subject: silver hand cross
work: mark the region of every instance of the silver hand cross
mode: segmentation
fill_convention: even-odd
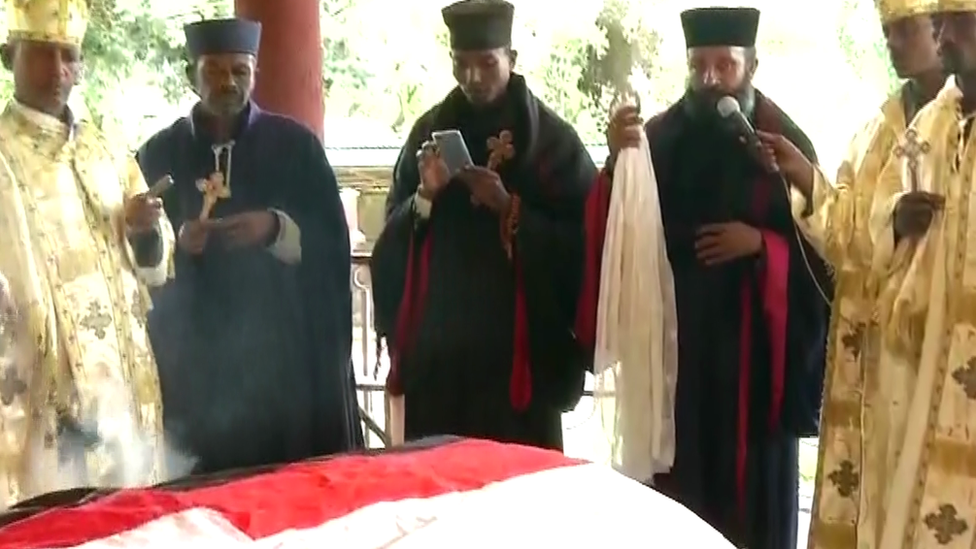
[[[917,192],[919,184],[919,178],[918,174],[920,163],[920,158],[924,155],[930,152],[931,147],[928,142],[921,140],[917,131],[913,128],[909,128],[906,132],[904,138],[904,142],[897,145],[894,150],[896,157],[905,159],[908,167],[911,187],[911,192]]]

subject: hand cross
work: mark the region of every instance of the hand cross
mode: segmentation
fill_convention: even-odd
[[[914,192],[918,191],[919,181],[918,173],[920,165],[920,158],[931,151],[930,143],[920,139],[918,132],[914,128],[910,128],[905,132],[904,142],[897,145],[894,150],[894,153],[897,157],[905,159],[909,172],[911,191]]]
[[[223,174],[217,170],[206,179],[199,179],[196,184],[197,188],[204,196],[202,209],[198,218],[202,221],[208,219],[213,208],[220,199],[225,199],[231,197],[230,190],[225,183]]]

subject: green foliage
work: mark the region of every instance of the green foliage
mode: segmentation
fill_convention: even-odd
[[[586,0],[586,7],[556,13],[535,4],[544,0],[514,0],[519,4],[520,24],[528,33],[519,39],[519,69],[529,77],[535,92],[569,121],[587,142],[602,142],[602,128],[613,99],[630,85],[631,76],[642,74],[650,83],[649,103],[670,100],[674,86],[681,86],[680,64],[660,56],[661,29],[676,22],[659,23],[653,27],[643,20],[651,5],[665,4],[667,0],[650,3],[632,0]],[[423,0],[408,4],[385,0],[321,0],[323,63],[323,78],[329,93],[327,106],[330,116],[372,120],[400,135],[453,85],[447,53],[447,35],[438,12],[444,0]],[[234,9],[232,0],[91,0],[91,20],[83,48],[86,71],[77,95],[89,117],[105,129],[143,125],[142,117],[168,118],[170,107],[188,96],[184,75],[182,24],[188,20],[230,15]],[[868,0],[834,0],[831,8],[837,10],[837,43],[848,63],[861,80],[894,87],[899,81],[891,71],[873,4]],[[0,75],[0,99],[9,98],[13,88],[9,73]],[[595,16],[594,27],[579,22]],[[145,135],[128,136],[133,142]]]
[[[900,84],[900,80],[890,64],[887,48],[881,32],[877,14],[872,2],[865,0],[842,0],[838,14],[837,37],[838,43],[848,62],[858,73],[861,78],[879,79],[886,82],[887,92],[896,89]]]
[[[353,90],[358,93],[365,89],[369,80],[374,75],[368,70],[366,60],[361,58],[348,35],[348,30],[353,22],[348,17],[354,4],[354,0],[322,0],[321,25],[323,56],[323,83],[326,90],[336,89]],[[356,112],[362,105],[356,104],[350,106],[350,114]]]
[[[440,38],[433,28],[423,34],[426,39],[418,45],[417,38],[403,29],[411,28],[410,21],[403,20],[406,9],[375,1],[322,0],[323,78],[329,92],[326,107],[329,116],[376,120],[396,134],[404,133],[423,109],[429,107],[431,97],[424,95],[423,91],[432,91],[430,62],[434,56],[420,48],[424,46],[437,47],[430,35]],[[375,17],[377,9],[385,10],[383,21],[377,21]],[[438,74],[449,77],[447,72]]]
[[[556,43],[550,50],[548,58],[539,74],[543,84],[540,89],[535,90],[548,105],[568,119],[573,121],[578,133],[586,139],[600,139],[597,121],[605,117],[590,111],[593,104],[589,96],[578,86],[567,85],[581,79],[580,59],[584,51],[591,45],[585,38],[574,37]]]
[[[153,16],[149,0],[142,0],[130,8],[120,7],[115,0],[92,1],[90,25],[83,44],[85,70],[84,101],[92,121],[103,128],[113,115],[106,92],[121,86],[137,75],[145,74],[147,83],[161,90],[168,101],[175,102],[185,94],[183,45],[175,37],[169,21]]]
[[[614,100],[623,94],[634,92],[630,79],[636,69],[648,77],[654,71],[654,63],[660,40],[659,35],[652,29],[646,27],[640,19],[635,16],[632,4],[626,0],[605,0],[594,25],[603,33],[603,42],[587,45],[581,48],[576,62],[580,74],[576,87],[588,97],[590,113],[599,120],[605,120]]]

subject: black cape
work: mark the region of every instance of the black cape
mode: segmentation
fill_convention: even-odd
[[[457,88],[416,122],[401,152],[387,204],[387,223],[375,246],[371,265],[377,332],[388,341],[392,364],[387,388],[394,394],[406,394],[406,434],[409,439],[441,434],[488,438],[555,448],[562,448],[561,413],[574,407],[581,397],[585,371],[592,359],[577,342],[573,328],[582,264],[582,207],[597,170],[575,131],[530,93],[522,76],[513,75],[506,96],[496,105],[476,111]],[[435,130],[460,129],[476,165],[487,165],[487,141],[504,130],[512,132],[515,155],[497,169],[509,192],[520,199],[519,220],[511,259],[504,250],[498,214],[472,204],[465,184],[453,180],[436,199],[429,222],[417,222],[412,198],[419,185],[416,152]]]
[[[826,334],[832,285],[824,262],[795,231],[786,187],[780,177],[767,174],[718,121],[704,121],[691,117],[684,99],[646,123],[646,130],[658,185],[669,258],[674,276],[678,320],[679,368],[675,408],[677,457],[670,473],[656,476],[653,486],[689,507],[742,547],[776,549],[796,546],[798,501],[798,437],[817,436],[823,385]],[[740,259],[715,267],[705,267],[695,255],[696,231],[705,224],[741,221],[762,231],[765,251],[758,257]],[[603,175],[587,203],[588,236],[586,281],[580,309],[591,321],[586,334],[593,333],[603,235],[610,192],[609,178]],[[781,133],[815,162],[816,154],[808,137],[774,104],[757,91],[752,126],[773,133]]]
[[[333,170],[317,137],[294,120],[262,111],[252,103],[242,114],[231,155],[230,198],[219,201],[210,217],[224,217],[246,211],[276,209],[291,217],[301,229],[302,261],[297,265],[286,265],[265,249],[227,250],[215,233],[200,257],[176,251],[176,278],[154,292],[148,327],[159,367],[168,442],[196,462],[195,473],[292,461],[361,447],[362,439],[351,359],[351,261],[348,229]],[[203,199],[195,184],[215,171],[214,144],[195,114],[179,120],[147,141],[136,156],[147,181],[153,182],[169,173],[176,183],[163,196],[165,210],[175,230],[200,214]],[[227,153],[220,161],[226,175]]]

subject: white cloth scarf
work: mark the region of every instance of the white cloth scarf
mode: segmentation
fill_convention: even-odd
[[[668,472],[673,464],[675,449],[674,403],[678,371],[677,321],[673,275],[668,258],[657,186],[647,139],[642,131],[640,147],[621,150],[616,161],[604,244],[597,315],[594,370],[595,380],[594,398],[606,446],[597,452],[605,455],[603,461],[629,477],[642,481],[651,480],[655,474]]]

